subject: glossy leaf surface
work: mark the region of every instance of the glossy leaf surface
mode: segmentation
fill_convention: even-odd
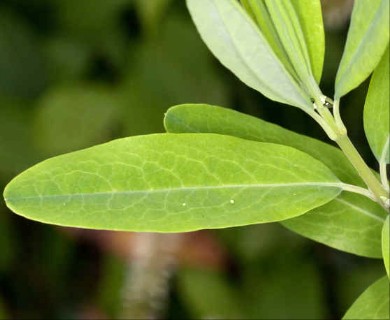
[[[389,49],[387,49],[381,61],[375,70],[371,80],[364,108],[364,128],[370,147],[379,162],[382,158],[386,163],[390,163],[389,150],[390,128],[389,117],[390,119],[389,108],[389,88],[390,84],[389,77]]]
[[[188,231],[207,228],[219,228],[282,220],[302,214],[331,200],[341,192],[339,181],[327,167],[304,153],[286,146],[248,141],[232,137],[212,134],[163,134],[120,139],[109,143],[50,159],[35,166],[15,178],[6,188],[4,194],[7,205],[14,211],[26,217],[47,223],[100,229],[167,232]]]
[[[188,7],[199,32],[207,46],[220,61],[246,84],[271,99],[305,109],[312,108],[309,97],[301,89],[289,74],[281,63],[264,37],[251,19],[237,1],[233,0],[187,0]]]
[[[388,215],[383,225],[382,234],[382,253],[385,266],[388,277],[390,278],[390,251],[389,245],[390,239],[389,232],[390,234],[390,222],[389,215]]]
[[[342,319],[358,320],[356,319],[389,319],[390,314],[389,293],[389,281],[387,277],[383,277],[377,281],[365,290],[354,303],[347,312]]]
[[[336,99],[340,98],[359,85],[370,75],[380,60],[389,42],[389,0],[360,0],[355,2],[348,33],[347,40],[337,74],[336,78],[335,95]]]
[[[322,162],[336,174],[340,180],[352,184],[363,185],[357,174],[341,151],[334,147],[320,141],[293,132],[265,121],[231,110],[219,107],[207,105],[182,105],[171,108],[166,114],[165,123],[166,129],[170,132],[210,132],[231,135],[246,139],[264,142],[269,142],[288,145],[305,152]],[[377,258],[381,257],[381,248],[380,235],[382,226],[386,213],[382,208],[367,198],[357,195],[344,192],[332,201],[296,219],[285,221],[284,225],[309,238],[338,249],[359,255]]]

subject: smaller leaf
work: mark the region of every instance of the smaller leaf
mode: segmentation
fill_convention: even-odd
[[[372,77],[369,88],[364,108],[364,128],[370,146],[377,160],[381,161],[382,158],[386,163],[390,163],[389,148],[389,141],[390,137],[389,133],[390,129],[389,116],[389,89],[390,85],[389,76],[389,48],[388,47],[381,61],[375,70]]]
[[[390,222],[389,215],[388,215],[383,225],[382,234],[382,252],[384,263],[388,277],[390,278],[390,250],[389,246],[390,238],[389,234],[390,232]]]
[[[352,305],[342,319],[349,320],[347,319],[353,320],[364,319],[364,320],[371,319],[376,319],[380,320],[389,319],[390,314],[389,291],[389,281],[387,277],[384,277],[378,280],[364,291]]]
[[[197,28],[204,41],[216,57],[242,81],[250,87],[262,93],[270,99],[295,106],[304,109],[313,108],[309,97],[299,86],[281,63],[264,37],[251,19],[236,0],[187,0],[187,5]]]
[[[294,7],[291,1],[269,0],[265,0],[266,5],[274,24],[280,39],[292,65],[300,81],[303,85],[307,93],[312,97],[316,96],[319,90],[316,84],[312,74],[310,57],[301,25]]]
[[[335,98],[338,99],[362,83],[372,72],[380,60],[389,42],[389,0],[360,0],[355,1],[346,43],[343,54],[336,77]]]
[[[281,222],[285,227],[305,237],[324,244],[336,249],[362,256],[374,258],[379,258],[382,256],[381,247],[381,239],[380,235],[386,213],[379,205],[365,197],[360,195],[342,192],[337,198],[323,206],[314,209],[303,216]]]
[[[241,2],[243,6],[256,23],[260,30],[271,47],[276,55],[286,68],[290,74],[295,78],[293,79],[299,79],[292,65],[280,40],[265,3],[265,0],[245,0]]]
[[[324,30],[321,7],[321,2],[318,0],[300,0],[298,1],[291,1],[291,3],[294,7],[299,19],[310,58],[312,72],[318,84],[321,79],[322,72],[325,53],[325,37]]]

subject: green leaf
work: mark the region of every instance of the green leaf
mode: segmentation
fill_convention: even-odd
[[[389,299],[389,281],[386,276],[377,281],[365,290],[354,303],[347,312],[342,319],[349,319],[353,320],[362,319],[379,319],[383,320],[385,319],[389,319],[390,314],[389,313],[390,308]]]
[[[346,43],[343,54],[336,77],[335,98],[338,99],[343,96],[363,82],[371,73],[379,62],[389,42],[389,0],[360,0],[355,1]]]
[[[372,77],[369,88],[364,108],[364,128],[370,147],[378,161],[390,162],[389,149],[389,133],[390,129],[389,118],[389,88],[390,84],[389,79],[389,49],[388,47],[381,61],[375,70]]]
[[[384,263],[388,277],[390,278],[390,259],[389,254],[390,256],[390,250],[389,246],[390,238],[389,234],[390,232],[390,222],[389,218],[390,216],[388,215],[383,225],[382,234],[382,252]]]
[[[212,134],[162,134],[121,139],[112,142],[47,160],[29,169],[10,182],[4,193],[7,205],[15,212],[28,218],[48,223],[98,229],[167,232],[177,232],[211,228],[219,228],[282,220],[302,214],[331,200],[341,192],[341,184],[331,171],[320,162],[295,149],[279,145],[249,141],[232,137]]]
[[[322,72],[325,53],[325,39],[323,21],[322,17],[321,2],[318,0],[300,0],[291,2],[298,16],[299,20],[305,40],[310,59],[311,67],[312,71],[317,83],[320,83]]]
[[[310,57],[301,25],[294,7],[291,1],[269,0],[265,0],[266,5],[274,24],[280,39],[292,65],[304,87],[306,92],[312,97],[316,96],[319,91],[312,74]]]
[[[344,192],[335,199],[323,206],[314,209],[302,216],[281,222],[284,226],[293,231],[308,238],[340,250],[362,256],[376,258],[382,258],[380,231],[383,225],[386,213],[379,205],[368,199],[359,195]]]
[[[242,319],[244,315],[240,307],[239,298],[237,294],[229,284],[229,282],[218,272],[206,270],[186,269],[181,269],[178,275],[178,280],[180,295],[186,304],[187,307],[191,312],[193,319],[207,319],[211,317],[219,319]]]
[[[262,120],[231,110],[219,107],[207,105],[179,105],[169,109],[165,118],[165,126],[168,132],[196,132],[225,134],[256,141],[277,143],[291,146],[308,154],[321,161],[337,175],[340,180],[349,183],[364,186],[354,169],[339,149],[317,140],[293,132]],[[381,256],[380,232],[386,212],[372,201],[359,195],[351,194],[343,192],[338,198],[296,219],[285,221],[284,225],[309,238],[328,245],[332,247],[359,255],[377,258]]]
[[[187,0],[187,4],[196,26],[206,44],[216,57],[242,81],[250,87],[260,92],[271,99],[305,109],[311,109],[312,105],[308,96],[301,89],[279,60],[266,40],[254,23],[237,1],[233,0]]]

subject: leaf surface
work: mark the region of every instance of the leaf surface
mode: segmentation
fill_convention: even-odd
[[[353,304],[344,316],[343,319],[349,319],[353,320],[362,319],[366,320],[367,319],[389,319],[390,314],[389,313],[390,308],[389,299],[389,281],[386,276],[378,280],[364,291]]]
[[[342,191],[339,181],[327,167],[311,157],[293,148],[274,144],[254,142],[227,136],[208,134],[162,134],[121,139],[98,146],[50,159],[31,168],[15,178],[6,188],[4,194],[7,204],[14,212],[29,218],[48,223],[70,226],[112,230],[168,232],[188,231],[209,228],[219,228],[282,220],[302,214],[333,199]]]
[[[323,20],[322,18],[321,3],[319,0],[300,0],[291,2],[298,16],[305,40],[310,59],[311,67],[312,71],[317,83],[320,83],[322,72],[325,53],[325,40]]]
[[[245,139],[263,142],[268,142],[287,145],[300,150],[308,154],[321,161],[335,173],[342,181],[353,184],[364,185],[352,166],[342,152],[337,148],[315,139],[299,134],[258,118],[225,108],[203,104],[184,104],[171,107],[166,114],[164,120],[166,131],[173,133],[215,133],[234,136]]]
[[[390,116],[389,111],[389,88],[390,84],[389,77],[389,47],[375,70],[371,80],[364,108],[364,128],[370,147],[379,162],[382,158],[386,163],[390,162],[389,152],[390,126],[389,120]]]
[[[293,231],[308,238],[340,250],[362,256],[376,258],[381,258],[382,254],[381,249],[381,242],[380,231],[383,225],[386,213],[379,205],[360,195],[344,192],[335,199],[325,205],[312,210],[303,216],[287,220],[282,222],[284,226]]]
[[[233,0],[187,0],[187,5],[199,32],[205,43],[222,64],[229,69],[242,81],[250,87],[262,93],[270,99],[295,106],[304,109],[312,108],[309,97],[305,94],[283,66],[264,37],[251,19],[237,1]]]
[[[304,87],[306,92],[313,98],[318,91],[316,84],[315,86],[311,68],[311,64],[308,50],[302,28],[293,4],[289,1],[271,0],[266,0],[265,2],[280,39],[292,65]]]
[[[352,14],[351,21],[343,54],[336,77],[335,98],[338,99],[362,83],[371,73],[379,62],[389,42],[389,0],[360,0],[355,2]]]
[[[385,266],[388,277],[390,278],[390,250],[389,246],[390,238],[389,234],[390,232],[390,222],[389,215],[388,215],[383,225],[382,234],[382,253]]]
[[[265,3],[265,0],[242,0],[241,3],[248,13],[253,19],[259,28],[261,32],[272,49],[284,66],[292,76],[296,79],[298,78],[294,69],[293,68],[279,37]]]
[[[205,132],[231,135],[251,140],[289,145],[310,155],[324,163],[330,169],[344,182],[364,186],[354,169],[339,149],[322,142],[306,136],[298,134],[266,121],[240,113],[236,111],[209,105],[179,105],[169,109],[165,118],[165,126],[168,132]],[[377,258],[381,257],[381,250],[380,233],[386,213],[382,208],[370,200],[362,196],[344,192],[335,199],[325,205],[314,210],[298,218],[284,222],[285,226],[309,238],[338,249],[359,255]]]

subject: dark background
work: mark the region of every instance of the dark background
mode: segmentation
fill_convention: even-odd
[[[327,141],[327,137],[309,117],[296,108],[273,103],[241,83],[212,57],[198,36],[182,0],[0,0],[0,190],[16,174],[45,158],[125,136],[161,132],[164,112],[172,105],[190,102],[200,102],[219,105],[257,116],[295,131]],[[276,224],[260,225],[174,236],[78,230],[45,225],[24,219],[11,213],[0,199],[0,319],[73,319],[159,316],[167,319],[200,318],[333,319],[341,317],[353,300],[374,280],[383,273],[381,262],[343,253],[302,238]],[[325,6],[327,52],[321,88],[326,95],[332,96],[335,75],[344,44],[351,1],[328,0]],[[362,130],[362,110],[367,89],[367,81],[342,100],[341,112],[353,141],[370,164],[375,165]],[[154,278],[155,288],[148,288],[142,280]],[[149,243],[155,249],[154,258],[148,261]]]

